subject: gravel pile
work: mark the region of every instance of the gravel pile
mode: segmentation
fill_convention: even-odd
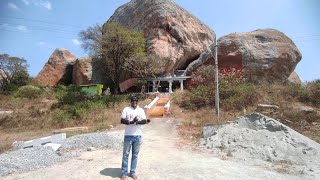
[[[81,152],[87,150],[88,147],[100,148],[117,149],[122,148],[123,142],[123,132],[114,132],[106,133],[102,132],[100,133],[92,133],[73,136],[64,140],[59,150],[55,152],[51,147],[36,147],[18,150],[0,154],[0,177],[5,176],[12,173],[18,173],[25,172],[36,169],[53,165],[60,162],[64,162],[79,156]]]
[[[59,150],[62,152],[74,150],[87,150],[88,147],[103,148],[113,149],[118,150],[122,148],[123,142],[123,133],[114,132],[106,133],[100,132],[102,133],[96,133],[84,134],[70,137],[65,140]]]
[[[207,149],[211,149],[213,152],[220,153],[224,153],[229,156],[232,156],[239,159],[251,161],[254,159],[272,162],[280,161],[289,161],[295,164],[305,166],[309,171],[320,170],[320,144],[302,135],[281,123],[273,119],[258,113],[255,113],[250,115],[244,116],[239,118],[232,123],[224,125],[218,129],[216,131],[213,136],[201,139],[200,146]]]

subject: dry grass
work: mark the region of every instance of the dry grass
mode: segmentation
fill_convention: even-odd
[[[0,153],[11,149],[11,146],[14,141],[23,141],[30,140],[36,138],[48,136],[52,134],[52,130],[48,129],[43,129],[35,131],[23,131],[22,133],[20,129],[14,129],[6,130],[0,129]]]
[[[50,135],[56,129],[61,128],[54,125],[52,115],[53,110],[60,109],[57,107],[57,101],[52,98],[42,97],[34,99],[16,98],[12,96],[6,96],[0,95],[0,110],[12,110],[13,112],[10,116],[0,119],[0,152],[10,149],[11,144],[15,141],[23,141]],[[79,118],[73,119],[66,125],[70,127],[77,126],[90,126],[92,131],[108,129],[115,126],[119,123],[120,116],[122,109],[129,103],[119,103],[113,105],[109,108],[92,109],[85,112]]]
[[[23,99],[0,95],[0,110],[13,110],[14,112],[10,118],[0,120],[0,152],[10,149],[11,144],[15,141],[20,140],[26,140],[49,135],[56,129],[61,127],[54,124],[53,114],[55,110],[63,111],[55,99],[54,95],[48,96],[44,96],[34,99]],[[281,85],[266,85],[257,87],[258,95],[256,103],[272,104],[280,106],[279,113],[267,115],[278,120],[299,132],[320,143],[320,114],[304,114],[296,110],[297,106],[305,105],[297,99],[288,87]],[[197,110],[183,109],[178,106],[176,101],[180,101],[185,97],[183,92],[176,91],[169,112],[167,116],[180,120],[182,122],[178,129],[179,135],[186,140],[185,144],[192,144],[202,137],[202,130],[204,125],[208,123],[214,124],[223,123],[233,120],[240,116],[254,112],[256,108],[255,106],[248,106],[245,110],[239,111],[228,111],[220,110],[219,122],[214,111],[214,107],[204,107]],[[100,107],[86,110],[77,117],[71,117],[71,120],[64,124],[65,127],[84,126],[90,127],[90,131],[101,131],[115,127],[119,124],[120,114],[124,107],[128,106],[129,102],[122,102],[118,103],[112,104],[108,108]],[[139,103],[141,107],[151,102],[153,98],[147,98]],[[309,123],[302,126],[301,122],[305,122]]]
[[[47,127],[49,122],[50,118],[48,118],[48,114],[50,111],[51,106],[55,103],[51,101],[46,99],[22,99],[10,98],[12,99],[8,99],[6,104],[2,109],[10,110],[14,111],[12,115],[4,120],[0,121],[0,126],[7,129],[20,129],[21,131],[30,130],[34,130],[41,129]],[[0,102],[4,103],[2,100]]]
[[[250,108],[244,112],[242,111],[224,112],[220,112],[220,116],[218,121],[218,119],[213,108],[203,108],[195,111],[191,110],[186,110],[181,108],[177,105],[173,103],[173,104],[168,115],[170,117],[172,117],[181,120],[181,124],[178,128],[178,133],[181,138],[182,136],[184,140],[183,144],[193,144],[197,142],[202,136],[202,131],[203,127],[207,124],[221,124],[226,123],[226,122],[235,120],[237,116],[238,117],[247,113],[253,112],[254,108]]]
[[[317,124],[313,126],[306,127],[304,131],[302,131],[302,134],[310,138],[319,143],[320,143],[320,124]]]
[[[120,121],[120,116],[122,111],[124,107],[128,106],[128,103],[124,102],[117,104],[109,108],[97,109],[92,110],[83,116],[84,124],[90,126],[91,128],[92,126],[94,130],[102,130],[109,129],[118,125]]]
[[[10,150],[11,146],[14,141],[23,141],[38,138],[45,136],[52,135],[54,130],[62,128],[66,127],[85,126],[89,127],[89,132],[103,131],[117,126],[120,122],[120,116],[123,109],[130,104],[127,102],[122,102],[111,104],[108,108],[104,107],[89,109],[83,113],[78,117],[67,122],[64,127],[54,125],[52,114],[54,110],[60,110],[58,106],[57,101],[45,99],[43,97],[35,99],[25,99],[15,98],[11,96],[1,96],[0,103],[0,109],[5,110],[12,110],[15,112],[10,117],[0,120],[0,153],[5,151]],[[138,104],[141,106],[150,103],[152,99],[145,99]],[[68,132],[67,137],[77,134],[84,132]]]

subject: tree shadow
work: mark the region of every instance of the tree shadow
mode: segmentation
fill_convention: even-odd
[[[100,174],[107,176],[111,176],[110,177],[116,178],[120,177],[121,173],[121,168],[106,168],[102,170],[101,169]]]

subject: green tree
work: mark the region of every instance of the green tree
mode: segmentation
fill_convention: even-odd
[[[0,91],[11,91],[17,89],[18,87],[26,85],[31,80],[27,71],[28,65],[26,60],[22,58],[15,57],[11,57],[7,54],[0,54]]]
[[[91,55],[99,57],[103,54],[101,54],[102,42],[102,28],[99,24],[95,24],[95,25],[89,27],[85,30],[81,31],[79,34],[80,39],[82,42],[81,46],[83,46],[81,47],[90,53],[90,55]]]
[[[130,60],[130,57],[139,56],[145,56],[145,39],[142,32],[131,30],[114,23],[109,23],[101,27],[97,25],[92,26],[83,31],[81,31],[79,35],[82,42],[83,42],[82,47],[93,55],[94,55],[101,59],[105,67],[105,71],[110,79],[115,83],[114,92],[118,94],[119,84],[122,76],[127,72],[124,67],[125,63]]]
[[[151,77],[155,77],[162,73],[164,70],[164,69],[166,62],[161,60],[160,58],[154,55],[151,55],[147,56],[135,56],[131,57],[126,61],[124,65],[124,69],[135,74],[133,75],[140,78]]]

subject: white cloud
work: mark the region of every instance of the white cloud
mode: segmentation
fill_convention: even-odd
[[[19,8],[17,7],[18,6],[13,3],[8,3],[8,7],[14,10],[19,10]]]
[[[47,44],[46,42],[41,41],[36,44],[39,46],[43,46]]]
[[[32,3],[38,6],[44,7],[45,8],[49,10],[53,9],[52,8],[52,6],[50,2],[45,0],[32,0]]]
[[[23,3],[25,3],[25,5],[29,5],[30,4],[28,0],[22,0]]]
[[[28,30],[26,26],[20,25],[16,27],[19,31],[26,32],[28,32]]]
[[[72,39],[73,44],[77,46],[80,45],[80,41],[77,39]]]
[[[42,4],[41,5],[49,10],[53,9],[52,8],[52,6],[50,2],[48,1],[44,1],[40,3]]]
[[[30,5],[29,4],[45,8],[48,10],[52,10],[52,5],[50,1],[46,0],[22,0],[22,3],[23,1],[26,5]]]

